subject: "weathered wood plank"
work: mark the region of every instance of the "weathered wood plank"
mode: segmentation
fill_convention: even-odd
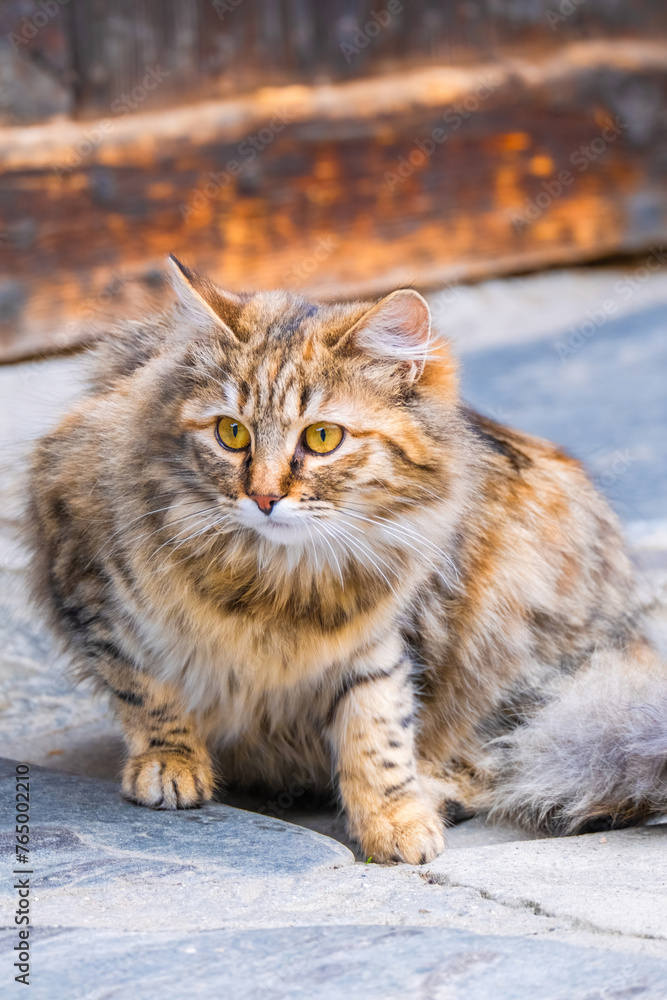
[[[72,0],[72,40],[79,82],[78,101],[80,113],[106,114],[114,101],[140,83],[146,67],[159,63],[170,73],[161,89],[147,97],[146,107],[246,92],[261,85],[313,84],[424,66],[482,61],[527,48],[545,52],[575,40],[667,37],[667,9],[661,0],[636,0],[612,3],[606,0],[411,0],[202,0]]]
[[[72,0],[4,0],[0,5],[0,124],[22,124],[47,119],[55,115],[72,113],[75,103],[68,11],[64,4]]]
[[[466,64],[532,52],[548,53],[576,40],[667,39],[667,8],[661,0],[635,0],[631,3],[606,0],[468,0],[448,3],[441,0],[281,0],[2,0],[0,7],[0,122],[34,122],[71,110],[82,119],[113,113],[114,104],[132,102],[143,111],[210,98],[220,99],[268,85],[317,84],[445,64]],[[142,82],[148,69],[160,70],[161,86],[142,93]]]
[[[253,288],[288,284],[321,296],[374,293],[409,281],[425,286],[640,249],[667,238],[667,128],[663,113],[667,88],[667,52],[661,43],[574,43],[549,59],[519,59],[466,68],[433,68],[395,77],[316,87],[267,88],[247,97],[161,112],[113,115],[92,124],[69,123],[0,130],[0,156],[5,166],[0,195],[0,315],[5,315],[3,348],[5,358],[78,338],[90,331],[93,318],[115,308],[113,297],[98,298],[121,275],[138,275],[128,302],[141,287],[159,302],[158,270],[169,250],[236,287]]]

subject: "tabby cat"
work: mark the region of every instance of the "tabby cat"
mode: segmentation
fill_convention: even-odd
[[[31,466],[29,523],[35,591],[79,668],[110,693],[128,742],[121,789],[126,798],[153,808],[188,808],[211,798],[217,780],[282,789],[296,786],[337,789],[353,836],[373,859],[425,863],[444,849],[444,812],[451,805],[559,833],[630,822],[667,806],[667,669],[642,635],[630,568],[616,519],[577,461],[543,440],[509,429],[464,407],[458,395],[456,365],[446,344],[432,333],[428,305],[414,289],[398,290],[374,303],[314,304],[288,292],[229,293],[171,259],[178,301],[169,312],[127,325],[95,347],[89,387],[58,427],[37,444]]]

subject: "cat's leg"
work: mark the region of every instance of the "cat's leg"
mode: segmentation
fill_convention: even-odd
[[[410,665],[399,637],[395,637],[354,663],[331,704],[329,714],[329,732],[338,771],[339,786],[351,833],[375,861],[398,860],[413,864],[426,863],[444,849],[443,821],[438,811],[437,800],[418,773],[415,749],[415,699],[410,676]]]
[[[122,776],[122,794],[129,800],[152,808],[171,809],[194,807],[211,798],[215,786],[209,753],[203,739],[197,732],[196,721],[183,709],[177,692],[168,685],[124,662],[121,657],[107,655],[95,664],[96,674],[101,676],[112,693],[115,708],[123,728],[129,752]]]

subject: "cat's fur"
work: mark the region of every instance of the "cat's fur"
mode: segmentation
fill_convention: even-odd
[[[287,292],[231,295],[174,262],[180,301],[172,312],[129,325],[97,347],[91,387],[56,429],[37,445],[32,463],[30,524],[35,588],[81,669],[110,691],[130,750],[122,781],[124,795],[149,807],[193,807],[214,791],[213,754],[224,780],[272,787],[338,787],[352,833],[376,860],[426,861],[444,847],[442,809],[448,801],[563,833],[601,822],[627,822],[667,805],[667,672],[639,627],[631,570],[614,516],[577,462],[549,443],[506,428],[465,408],[458,397],[456,367],[445,344],[431,336],[428,306],[415,291],[401,290],[379,301],[317,306]],[[346,427],[344,443],[332,455],[309,456],[300,443],[303,428],[321,418]],[[215,421],[224,414],[242,420],[254,438],[247,454],[226,452],[215,437]],[[248,495],[283,496],[268,517]]]

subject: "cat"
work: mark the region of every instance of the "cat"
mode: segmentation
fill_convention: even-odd
[[[667,669],[643,634],[632,571],[615,516],[576,460],[548,442],[503,426],[466,408],[459,397],[457,365],[446,342],[432,332],[427,301],[414,289],[399,289],[375,302],[315,304],[291,292],[231,293],[170,258],[177,301],[163,313],[125,324],[93,348],[89,386],[56,429],[39,440],[31,459],[28,526],[35,594],[80,671],[109,693],[125,733],[128,753],[121,793],[135,803],[165,809],[194,807],[212,797],[217,783],[337,789],[352,836],[373,860],[424,864],[443,850],[446,809],[476,812],[558,834],[632,822],[667,805]]]

